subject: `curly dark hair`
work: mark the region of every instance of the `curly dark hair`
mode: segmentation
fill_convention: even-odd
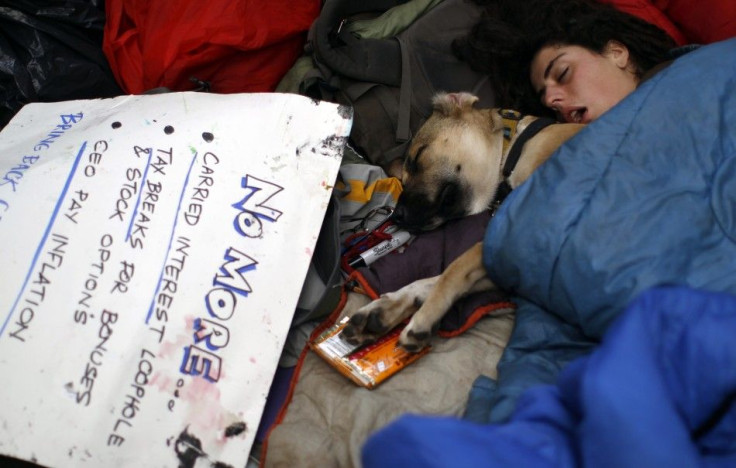
[[[455,53],[477,70],[489,75],[496,91],[498,106],[512,108],[539,115],[550,115],[550,111],[542,106],[532,89],[529,77],[529,69],[532,58],[543,47],[549,45],[577,45],[602,54],[610,40],[614,40],[624,44],[628,49],[636,73],[639,77],[656,65],[669,59],[668,52],[676,46],[674,40],[660,28],[641,19],[618,10],[610,5],[591,0],[472,0],[484,7],[484,13],[469,35],[458,40],[453,44]]]

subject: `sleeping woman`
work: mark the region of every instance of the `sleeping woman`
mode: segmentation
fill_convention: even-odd
[[[487,11],[469,36],[455,43],[457,53],[478,70],[486,72],[495,82],[500,106],[514,108],[537,115],[553,112],[558,120],[566,122],[589,123],[622,100],[642,82],[674,57],[676,44],[670,36],[654,25],[604,4],[586,0],[531,0],[527,1],[475,0],[486,5]]]

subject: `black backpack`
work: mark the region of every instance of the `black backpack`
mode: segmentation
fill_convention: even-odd
[[[439,91],[451,92],[466,91],[479,95],[481,107],[493,107],[494,95],[489,78],[471,69],[466,63],[459,60],[452,51],[452,42],[457,38],[466,35],[481,16],[481,8],[467,0],[445,0],[418,18],[396,36],[382,39],[360,39],[347,31],[346,23],[356,18],[380,14],[410,0],[326,0],[318,17],[311,28],[306,50],[311,55],[314,67],[300,84],[300,93],[316,98],[353,106],[354,122],[350,137],[353,147],[371,163],[387,168],[393,160],[403,157],[411,137],[432,112],[431,98]]]

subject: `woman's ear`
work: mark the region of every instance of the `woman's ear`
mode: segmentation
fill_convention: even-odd
[[[603,55],[609,58],[621,69],[629,69],[631,65],[630,59],[629,50],[623,43],[611,39],[606,45]]]

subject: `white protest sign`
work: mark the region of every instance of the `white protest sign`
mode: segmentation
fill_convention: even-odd
[[[266,94],[212,95],[195,92],[27,105],[0,134],[0,364],[2,409],[0,413],[0,453],[50,466],[191,466],[198,464],[245,467],[322,222],[352,120],[350,109],[293,95]]]

